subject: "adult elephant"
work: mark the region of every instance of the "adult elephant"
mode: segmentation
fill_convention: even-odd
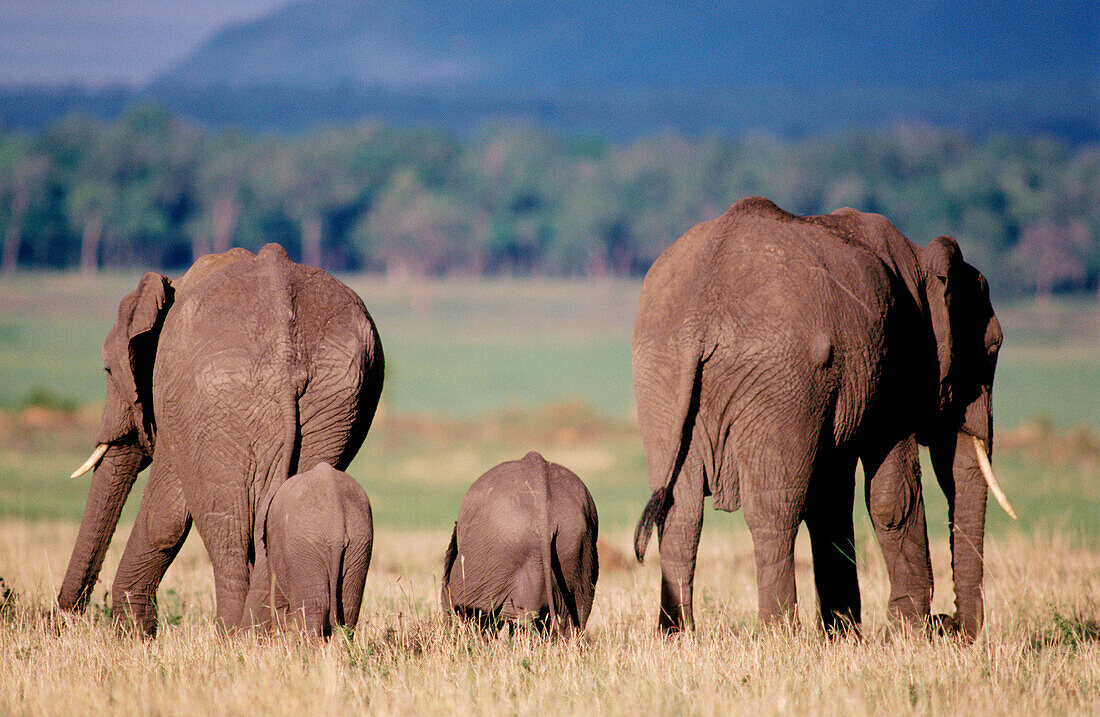
[[[213,563],[218,621],[227,628],[249,623],[245,601],[257,608],[270,585],[257,516],[263,516],[276,489],[291,475],[323,461],[343,470],[358,451],[373,419],[383,382],[383,353],[374,323],[356,293],[323,271],[293,263],[279,245],[269,244],[256,255],[242,249],[202,257],[178,282],[152,272],[143,276],[136,290],[124,298],[102,351],[107,373],[107,396],[94,454],[74,475],[96,468],[78,536],[58,598],[62,609],[79,611],[85,608],[125,501],[138,473],[149,465],[151,470],[134,526],[113,582],[112,603],[116,617],[129,616],[147,635],[156,633],[155,592],[194,522]]]
[[[798,525],[805,520],[810,536],[822,622],[827,630],[859,623],[861,610],[854,555],[852,509],[856,460],[864,464],[868,510],[889,571],[891,614],[921,623],[929,615],[932,581],[918,459],[918,443],[930,446],[934,468],[949,503],[957,619],[966,635],[974,637],[982,627],[982,556],[987,485],[993,434],[991,391],[1002,334],[982,274],[965,262],[956,241],[942,236],[921,250],[881,216],[844,208],[826,216],[794,216],[761,197],[740,200],[719,218],[695,226],[661,255],[645,277],[632,342],[634,386],[652,493],[635,533],[635,552],[641,561],[654,524],[658,529],[662,573],[660,625],[666,632],[693,628],[692,588],[705,494],[718,510],[742,509],[753,540],[760,614],[765,619],[792,618],[796,601],[793,550]]]

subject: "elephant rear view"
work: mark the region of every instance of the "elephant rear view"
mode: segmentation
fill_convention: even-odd
[[[735,202],[722,216],[695,226],[662,253],[645,277],[632,339],[632,371],[651,494],[635,533],[635,553],[641,561],[653,528],[657,527],[662,571],[659,626],[668,632],[693,627],[692,587],[706,495],[723,511],[742,509],[752,537],[757,573],[759,614],[768,621],[795,617],[794,540],[801,522],[808,528],[822,625],[827,630],[856,627],[861,620],[852,517],[856,462],[864,468],[866,503],[890,578],[889,610],[895,619],[927,625],[933,589],[917,445],[929,445],[935,472],[949,503],[957,615],[965,635],[976,636],[982,621],[982,553],[987,485],[999,495],[988,465],[993,437],[992,386],[1002,335],[983,275],[966,262],[955,240],[941,236],[922,248],[912,243],[884,217],[844,208],[822,216],[795,216],[759,196]]]
[[[370,503],[364,490],[354,479],[325,462],[308,471],[291,477],[279,488],[271,502],[264,526],[264,538],[271,574],[270,608],[281,618],[297,623],[306,634],[326,638],[339,625],[354,629],[358,620],[373,545],[373,527]]]
[[[255,254],[242,249],[201,257],[183,277],[174,281],[150,271],[124,299],[101,352],[107,372],[107,396],[94,454],[76,473],[95,468],[83,519],[58,599],[61,609],[80,611],[85,607],[136,474],[149,465],[149,480],[112,588],[114,615],[131,619],[148,635],[156,632],[155,590],[194,523],[213,564],[218,621],[227,629],[250,622],[245,603],[257,606],[269,587],[265,556],[258,534],[271,497],[289,476],[325,461],[342,470],[354,458],[372,422],[382,387],[384,363],[378,332],[361,299],[351,289],[322,270],[293,263],[282,248],[271,243]]]
[[[596,545],[598,526],[597,510],[587,489],[575,474],[559,465],[547,462],[540,454],[531,451],[522,460],[503,463],[486,472],[472,485],[463,500],[445,559],[441,598],[444,610],[489,626],[532,619],[536,626],[557,635],[572,635],[584,629],[590,613],[598,572]]]

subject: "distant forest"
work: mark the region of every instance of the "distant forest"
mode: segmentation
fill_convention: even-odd
[[[1100,146],[1026,136],[971,136],[919,126],[869,133],[851,132],[794,140],[754,133],[686,138],[669,134],[627,141],[553,133],[530,126],[499,125],[471,134],[370,125],[289,135],[201,130],[148,103],[134,108],[113,122],[73,115],[37,131],[0,131],[0,266],[1,270],[135,268],[180,271],[198,255],[239,245],[253,250],[276,241],[298,260],[331,270],[424,275],[641,275],[662,251],[696,222],[716,216],[743,195],[764,195],[795,214],[817,214],[848,206],[884,214],[919,245],[949,233],[1002,295],[1100,290]]]

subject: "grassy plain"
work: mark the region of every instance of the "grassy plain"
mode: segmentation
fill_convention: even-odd
[[[1014,524],[991,503],[987,552],[987,629],[975,647],[963,647],[945,639],[890,639],[884,607],[888,590],[883,564],[862,506],[856,505],[857,552],[864,597],[865,640],[825,642],[816,634],[809,550],[803,534],[797,547],[801,626],[790,633],[763,632],[755,622],[755,581],[750,542],[741,516],[707,511],[698,569],[697,634],[668,641],[653,634],[658,582],[656,553],[640,568],[625,560],[635,519],[646,498],[644,457],[631,411],[629,340],[638,283],[519,282],[400,284],[350,278],[377,320],[388,359],[382,412],[350,472],[365,485],[375,510],[376,544],[360,628],[353,637],[313,646],[289,637],[223,639],[212,627],[214,587],[201,541],[191,536],[160,589],[161,635],[153,644],[118,636],[109,626],[104,600],[138,501],[132,496],[87,616],[53,621],[48,614],[71,550],[88,483],[66,478],[91,447],[104,385],[98,351],[120,297],[136,285],[136,277],[35,276],[0,281],[0,578],[0,713],[332,713],[365,708],[374,713],[725,713],[737,708],[760,714],[951,713],[1095,714],[1100,711],[1100,309],[1090,304],[1000,307],[1007,337],[997,382],[998,453],[995,468],[1022,519]],[[592,489],[601,517],[601,577],[588,636],[571,644],[548,643],[525,634],[486,641],[442,622],[437,605],[439,563],[461,495],[481,471],[533,449],[574,469]],[[937,587],[933,610],[951,612],[945,505],[932,476],[925,473]]]
[[[577,398],[603,416],[624,417],[632,410],[629,342],[641,282],[524,280],[421,282],[397,282],[345,277],[363,298],[378,325],[388,361],[383,403],[392,412],[472,417],[503,408],[528,408]],[[102,402],[104,388],[99,348],[115,316],[119,300],[137,285],[138,275],[97,277],[44,274],[0,278],[0,407],[12,409],[43,395],[67,406]],[[1038,416],[1061,428],[1100,424],[1100,306],[1091,301],[1005,304],[994,299],[1007,334],[999,363],[996,398],[998,428],[1013,428]]]

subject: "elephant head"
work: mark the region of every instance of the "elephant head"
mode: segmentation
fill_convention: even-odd
[[[73,473],[74,479],[93,468],[95,472],[79,534],[59,596],[59,604],[63,609],[82,610],[89,598],[125,501],[138,473],[150,463],[155,443],[156,426],[152,395],[152,373],[160,331],[175,294],[167,277],[151,272],[143,276],[136,290],[125,297],[120,304],[117,319],[104,344],[102,354],[107,376],[107,395],[95,450],[87,461]]]
[[[983,612],[982,588],[985,510],[988,487],[1009,515],[1016,518],[989,466],[993,445],[992,389],[998,353],[1003,339],[1000,325],[991,305],[987,281],[977,269],[966,263],[955,240],[940,236],[924,249],[921,256],[929,313],[937,346],[939,388],[937,418],[927,439],[936,476],[947,498],[951,528],[952,565],[958,624],[967,637],[974,638],[981,629]]]

